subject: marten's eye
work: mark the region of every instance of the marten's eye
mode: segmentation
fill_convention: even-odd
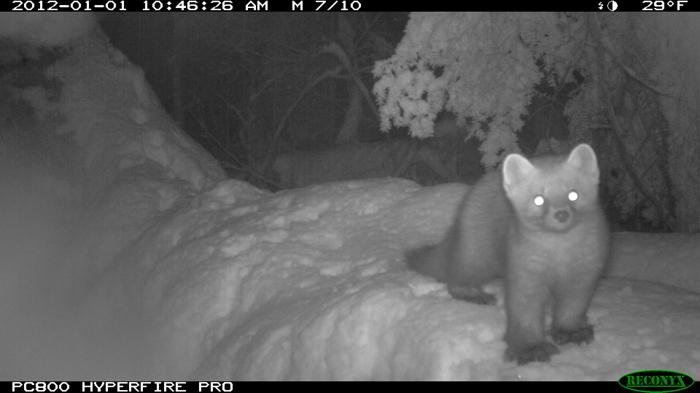
[[[544,201],[544,197],[540,195],[537,195],[533,200],[534,204],[539,207],[543,205],[545,200]]]
[[[573,201],[571,202],[578,200],[579,196],[579,195],[575,190],[574,192],[573,190],[569,192],[568,197],[569,201]]]

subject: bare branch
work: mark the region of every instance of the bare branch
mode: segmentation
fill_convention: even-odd
[[[599,24],[593,22],[592,17],[589,17],[589,25],[593,35],[594,41],[601,44],[596,46],[596,52],[597,80],[598,91],[601,98],[606,115],[611,127],[610,128],[614,143],[622,164],[635,186],[644,197],[651,202],[664,226],[669,227],[667,220],[667,215],[662,203],[653,193],[648,190],[638,173],[629,153],[626,148],[621,136],[624,132],[623,128],[619,121],[611,100],[607,91],[607,85],[602,79],[605,74],[603,61],[604,57],[602,39],[602,32]]]
[[[293,111],[306,95],[317,85],[324,80],[338,75],[343,70],[340,66],[333,69],[325,71],[325,72],[317,77],[305,86],[299,94],[296,99],[287,109],[277,126],[274,132],[273,137],[270,143],[270,147],[263,163],[262,170],[264,172],[270,167],[280,135]]]

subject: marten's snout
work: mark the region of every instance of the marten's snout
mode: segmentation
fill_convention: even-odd
[[[569,219],[571,215],[567,210],[559,210],[554,213],[554,215],[555,219],[561,223],[566,223]]]

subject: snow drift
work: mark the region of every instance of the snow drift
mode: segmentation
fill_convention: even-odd
[[[637,369],[664,368],[700,376],[700,294],[695,292],[700,275],[700,236],[616,234],[610,276],[601,283],[589,315],[596,328],[596,340],[588,346],[567,346],[549,362],[518,367],[503,361],[505,316],[501,303],[495,307],[473,305],[450,298],[443,285],[408,270],[403,262],[403,250],[438,240],[445,231],[466,186],[454,184],[423,188],[407,180],[391,179],[339,182],[271,194],[226,176],[214,160],[183,133],[165,113],[141,73],[96,30],[41,58],[28,83],[18,84],[15,78],[3,76],[3,134],[16,135],[13,149],[1,149],[3,184],[17,185],[2,192],[2,269],[0,313],[12,317],[0,335],[0,372],[2,379],[187,379],[613,379]],[[34,157],[44,157],[50,162],[38,166]],[[500,295],[502,288],[497,281],[491,289]]]

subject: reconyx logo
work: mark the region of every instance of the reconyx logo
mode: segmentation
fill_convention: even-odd
[[[639,371],[627,374],[621,377],[617,382],[623,387],[633,391],[647,393],[676,392],[687,389],[694,384],[694,379],[685,374],[674,371],[662,370],[646,370],[644,371]]]

